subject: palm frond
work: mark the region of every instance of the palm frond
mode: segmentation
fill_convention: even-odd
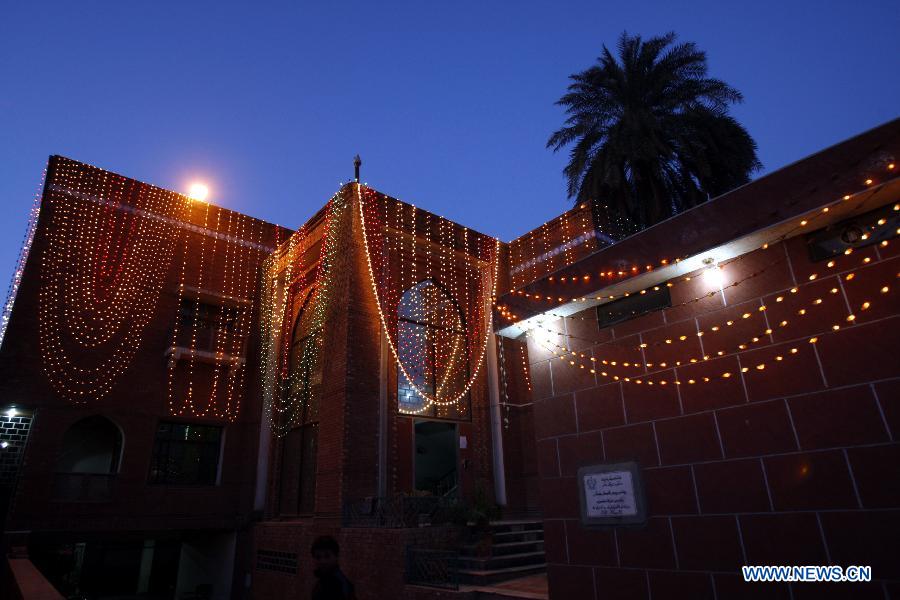
[[[569,161],[563,171],[566,180],[568,196],[580,202],[597,201],[631,220],[647,225],[744,183],[759,166],[754,139],[728,112],[731,105],[744,101],[740,92],[723,81],[708,76],[707,55],[692,42],[678,43],[674,31],[646,39],[623,32],[617,41],[615,55],[605,44],[594,65],[571,76],[567,92],[555,103],[565,110],[565,124],[548,138],[546,146],[556,152],[569,146]]]

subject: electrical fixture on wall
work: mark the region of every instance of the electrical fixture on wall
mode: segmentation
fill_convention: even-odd
[[[708,257],[703,260],[703,264],[707,267],[704,272],[704,279],[711,285],[720,290],[722,289],[725,277],[723,271],[716,260],[712,257]]]

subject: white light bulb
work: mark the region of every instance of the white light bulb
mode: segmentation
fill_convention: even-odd
[[[709,268],[704,271],[704,279],[717,288],[721,289],[724,283],[724,271],[717,265]]]

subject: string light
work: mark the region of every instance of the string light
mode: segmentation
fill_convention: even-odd
[[[617,381],[640,384],[646,383],[653,385],[654,381],[663,385],[670,383],[668,379],[658,380],[649,379],[652,374],[633,376],[612,374],[603,367],[614,366],[641,368],[658,368],[657,373],[663,370],[682,367],[716,358],[737,354],[749,348],[750,344],[746,343],[739,344],[736,350],[729,353],[724,351],[716,352],[714,356],[707,354],[700,358],[692,357],[672,360],[655,364],[636,361],[623,361],[603,359],[594,357],[587,357],[585,353],[573,351],[559,345],[534,336],[530,331],[525,335],[556,358],[574,367]],[[843,320],[853,326],[857,319],[856,315],[851,311]],[[688,384],[707,383],[713,379],[705,377],[699,380],[688,380]],[[873,303],[867,300],[860,304],[860,310],[869,310]],[[830,331],[839,331],[842,327],[838,322],[830,326]],[[807,338],[808,343],[815,344],[819,341],[818,335]],[[887,294],[890,290],[890,285],[880,287],[880,293]],[[725,371],[718,375],[723,378],[730,378],[732,373]],[[810,303],[817,306],[822,303],[821,298],[816,298]],[[765,363],[761,363],[754,367],[758,370],[765,370]],[[789,352],[790,356],[798,353],[798,348],[792,348]],[[784,355],[778,355],[773,359],[778,362],[784,359]],[[789,323],[782,320],[779,327],[786,327]],[[770,335],[773,329],[768,329],[761,335]],[[676,379],[670,382],[679,386],[682,382]],[[761,336],[754,336],[753,343],[760,341]],[[561,352],[548,346],[548,343],[563,351]],[[797,314],[804,315],[808,313],[802,309]],[[589,359],[586,364],[577,359]],[[743,368],[742,372],[747,372],[748,368]],[[894,278],[900,278],[900,272]],[[830,292],[837,293],[837,289]],[[647,345],[640,345],[641,349]]]
[[[356,190],[367,268],[383,331],[399,371],[411,389],[423,403],[420,408],[402,407],[402,412],[420,414],[433,406],[445,406],[455,404],[465,397],[478,377],[484,361],[488,338],[491,334],[490,317],[491,299],[495,296],[499,259],[499,241],[480,235],[475,243],[478,261],[490,267],[481,271],[477,279],[479,292],[471,306],[467,307],[466,335],[471,343],[466,344],[465,352],[459,352],[451,342],[449,354],[461,354],[461,359],[450,364],[447,353],[429,366],[419,350],[427,344],[428,327],[406,328],[402,337],[399,333],[396,305],[388,299],[399,297],[401,289],[409,289],[423,278],[441,278],[441,266],[433,267],[431,259],[435,246],[449,245],[448,241],[440,239],[440,218],[426,214],[422,220],[427,224],[425,230],[416,232],[416,208],[412,208],[413,220],[412,235],[410,239],[413,266],[410,270],[413,279],[407,287],[403,273],[398,273],[398,280],[390,281],[385,261],[372,258],[384,256],[384,236],[389,235],[391,228],[387,222],[377,223],[379,202],[388,202],[387,198],[357,184]],[[418,382],[422,375],[440,366],[446,369],[472,369],[465,379],[460,378],[461,388],[442,394],[427,391]],[[421,317],[429,310],[436,310],[443,297],[434,291],[409,298],[411,315]],[[418,275],[415,269],[418,239],[423,237],[426,271],[425,275]],[[461,275],[444,269],[443,277],[448,280]],[[452,290],[455,284],[445,280],[444,284]],[[436,237],[433,219],[438,219]],[[408,364],[406,359],[413,359],[417,364]],[[389,281],[393,289],[384,289]]]
[[[262,300],[260,324],[262,337],[261,367],[266,410],[273,433],[280,438],[297,426],[316,419],[319,382],[312,381],[312,374],[320,371],[324,361],[324,329],[335,285],[334,270],[341,240],[348,226],[349,204],[343,189],[331,198],[326,206],[319,255],[311,274],[306,271],[311,266],[304,263],[303,258],[317,241],[307,224],[291,236],[266,263],[264,270],[265,293]],[[307,335],[302,354],[294,365],[291,357],[294,331],[295,303],[300,304],[298,328]]]
[[[705,294],[691,298],[673,307],[693,303],[715,295],[760,275],[768,269],[785,260],[784,256],[764,268],[751,273],[742,279],[736,281],[724,287],[720,285],[718,290],[713,290]],[[516,322],[519,317],[509,312],[506,306],[498,306],[500,316],[511,322]],[[574,319],[585,320],[589,318],[579,314],[569,315],[561,315],[548,312],[545,316],[562,319]],[[879,228],[887,224],[887,219],[880,219],[872,227],[872,231],[863,237],[867,237],[871,234],[875,234]],[[785,233],[762,245],[762,249],[766,249],[772,244],[782,241],[789,235]],[[749,254],[743,254],[727,262],[717,265],[719,269],[723,266],[747,256]],[[616,295],[596,296],[595,300],[616,299]],[[809,281],[815,280],[820,274],[814,273],[808,276]],[[887,247],[889,243],[887,239],[879,243],[879,247]],[[832,260],[827,263],[827,268],[833,268],[836,263]],[[853,248],[847,248],[844,254],[849,256],[853,252]],[[639,291],[638,294],[645,294],[650,292],[650,288]],[[893,211],[900,211],[900,204],[894,204]],[[679,279],[686,282],[691,280],[691,275]],[[863,258],[863,265],[871,261],[870,257]],[[660,291],[660,285],[652,287],[652,291]],[[664,285],[671,288],[674,282],[670,281]],[[520,291],[518,293],[528,297],[529,293]],[[619,297],[628,297],[630,293],[626,293]],[[577,299],[573,301],[585,301],[585,298]],[[704,273],[710,273],[709,268]],[[533,298],[538,299],[538,297],[532,295]],[[848,276],[853,278],[853,273]],[[799,227],[795,227],[792,231]],[[548,296],[548,300],[552,298]]]
[[[529,293],[520,288],[525,282],[537,280],[541,275],[530,273],[530,277],[524,280],[516,275],[532,262],[546,260],[543,256],[528,260],[522,254],[522,243],[538,232],[542,236],[546,235],[543,230],[550,221],[534,231],[510,243],[512,286],[511,293],[534,301],[549,302],[585,302],[591,300],[598,301],[615,298],[615,296],[570,297],[554,295]],[[770,245],[788,238],[797,230],[803,229],[815,219],[829,212],[830,208],[850,199],[855,195],[863,191],[870,192],[871,188],[846,195],[825,207],[817,214],[799,219],[795,226],[776,238],[761,245],[762,250]],[[641,273],[654,270],[653,264],[646,264],[643,268],[636,264],[628,267],[598,272],[600,279],[629,278]],[[548,276],[547,282],[581,284],[590,280],[590,274],[565,276]],[[562,265],[548,265],[544,272],[552,272],[564,266],[568,266],[578,260],[580,256]],[[658,267],[665,267],[673,262],[666,258],[657,261]],[[748,253],[744,254],[722,264],[724,266],[730,262],[744,258]],[[676,264],[688,256],[673,259]],[[874,182],[870,179],[865,182],[867,188]],[[691,281],[689,276],[679,281]],[[518,261],[513,262],[511,257],[518,257]],[[566,213],[556,219],[561,219],[570,213]],[[673,286],[671,280],[668,287]]]
[[[536,323],[530,331],[533,336],[536,330],[543,332],[543,336],[537,339],[543,343],[551,343],[559,348],[566,349],[552,342],[552,337],[547,337],[548,333],[555,337],[562,336],[587,342],[594,342],[592,340],[557,331],[546,327],[541,323]],[[735,320],[727,320],[707,326],[706,330],[700,329],[696,333],[697,338],[709,333],[714,333],[735,324]],[[742,313],[741,319],[746,320],[756,315],[764,313],[768,308],[764,303],[754,311]],[[677,341],[683,342],[692,339],[695,335],[687,336],[682,336],[653,343],[654,346],[673,343]],[[742,346],[749,345],[758,342],[761,336],[771,333],[768,328],[765,332],[748,340]],[[856,277],[856,271],[843,274],[844,279],[849,282]],[[811,303],[812,307],[818,305],[824,301],[820,298],[816,298]],[[799,308],[797,315],[803,316],[807,314],[807,308]],[[798,294],[798,287],[792,287],[786,292],[790,294]],[[779,303],[785,299],[784,295],[778,295],[774,302]],[[625,345],[613,341],[608,343],[612,345],[626,347]],[[648,344],[644,343],[634,347],[641,349],[648,347]],[[830,290],[830,294],[837,294],[839,290],[835,287]],[[834,269],[834,261],[829,261],[826,266]],[[784,328],[787,324],[787,320],[778,325]],[[634,366],[653,366],[640,364],[634,362]],[[697,358],[690,358],[690,362],[697,362]],[[809,278],[810,281],[817,279],[817,275]],[[869,262],[864,260],[862,264],[863,266]],[[565,318],[560,316],[551,315],[557,318]]]
[[[189,202],[186,197],[61,159],[45,192],[43,209],[47,210],[47,245],[40,258],[41,285],[38,296],[39,343],[43,369],[54,390],[70,402],[78,404],[101,399],[106,396],[130,364],[141,343],[144,330],[155,310],[180,230],[180,217]]]
[[[7,329],[18,290],[20,286],[26,263],[31,249],[38,220],[40,215],[41,197],[47,172],[45,168],[37,189],[34,194],[24,237],[18,254],[15,268],[9,285],[0,323],[0,344],[1,346]]]
[[[170,358],[167,371],[167,401],[170,415],[218,418],[233,421],[239,416],[245,381],[245,361],[243,356],[250,330],[261,267],[271,248],[263,244],[264,231],[281,229],[255,219],[203,203],[192,205],[202,211],[202,225],[194,231],[200,238],[184,235],[181,250],[181,265],[175,321],[169,350]],[[203,376],[202,381],[210,385],[200,385],[198,379],[207,367],[213,371],[209,377]]]

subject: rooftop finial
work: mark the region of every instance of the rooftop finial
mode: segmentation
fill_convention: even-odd
[[[358,183],[360,180],[360,169],[362,161],[358,153],[354,158],[353,162],[355,170],[355,181]]]

